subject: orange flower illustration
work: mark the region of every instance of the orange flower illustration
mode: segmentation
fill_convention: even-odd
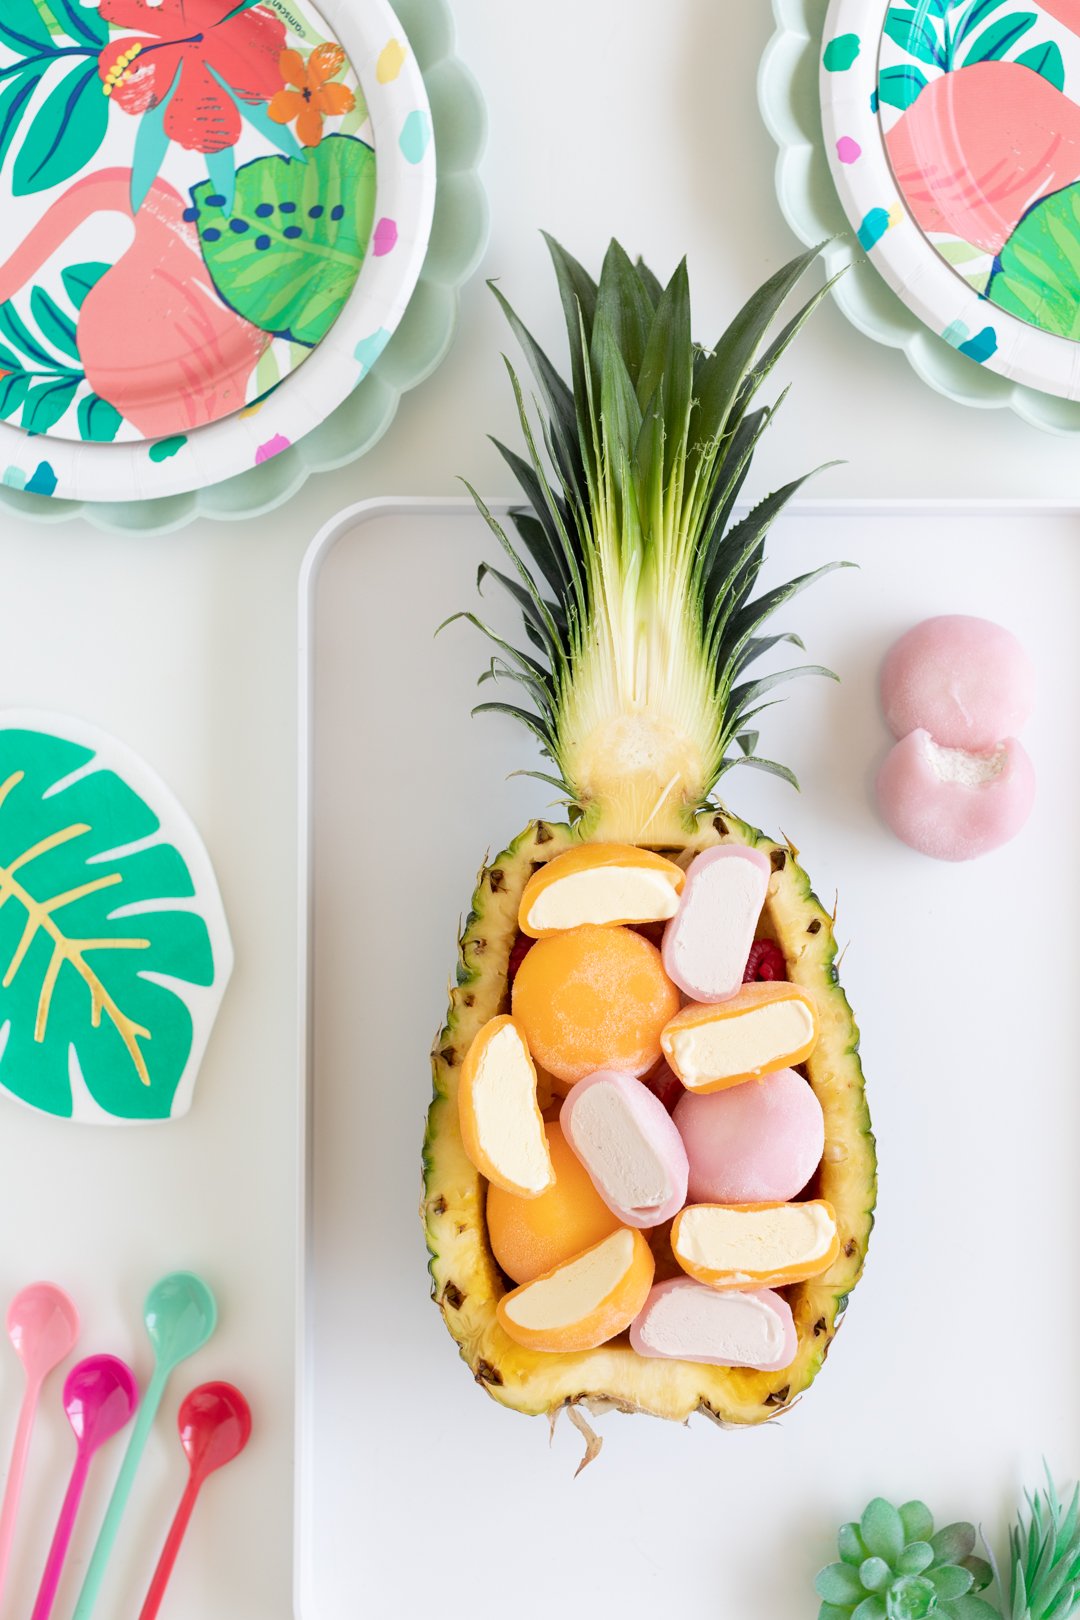
[[[315,147],[322,139],[324,118],[340,116],[353,110],[356,104],[354,93],[344,84],[332,82],[345,64],[345,53],[338,44],[326,43],[315,48],[306,64],[299,52],[290,49],[280,53],[280,71],[287,86],[273,96],[268,109],[270,118],[280,124],[296,123],[296,133],[303,146]]]

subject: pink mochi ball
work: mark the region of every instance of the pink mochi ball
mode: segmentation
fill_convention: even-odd
[[[673,1117],[685,1144],[689,1165],[688,1197],[691,1203],[733,1204],[789,1201],[806,1186],[820,1163],[824,1149],[824,1118],[822,1108],[809,1083],[794,1070],[784,1069],[757,1080],[710,1094],[687,1093],[678,1103]]]
[[[1018,741],[1010,737],[988,753],[975,754],[939,746],[926,730],[916,729],[893,747],[881,766],[877,780],[877,798],[882,817],[896,836],[915,850],[938,859],[958,862],[976,858],[1012,840],[1030,816],[1035,796],[1035,775],[1029,756]]]
[[[996,747],[1002,739],[1014,736],[1032,715],[1035,697],[1035,672],[1029,657],[1012,632],[986,619],[962,615],[947,615],[928,619],[912,628],[895,643],[885,658],[880,679],[881,698],[886,721],[898,740],[918,728],[926,731],[943,747],[983,753]]]
[[[771,873],[770,860],[758,849],[735,845],[714,846],[696,856],[689,866],[677,913],[666,923],[662,947],[663,965],[670,979],[692,1000],[710,1003],[730,999],[741,989],[745,967],[754,939],[755,931],[767,894]]]

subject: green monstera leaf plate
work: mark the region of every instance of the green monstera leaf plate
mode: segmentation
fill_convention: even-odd
[[[158,777],[123,744],[73,720],[21,711],[0,712],[0,1090],[47,1114],[87,1122],[151,1121],[177,1117],[189,1108],[196,1075],[233,963],[224,908],[209,858],[193,824]]]

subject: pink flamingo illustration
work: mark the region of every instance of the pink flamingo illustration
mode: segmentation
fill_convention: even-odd
[[[171,435],[220,419],[245,406],[248,380],[272,338],[221,303],[201,255],[196,226],[184,217],[186,206],[178,193],[159,178],[135,214],[130,205],[131,170],[118,168],[100,171],[76,182],[51,206],[0,270],[0,304],[21,291],[80,224],[99,212],[121,212],[134,226],[133,243],[87,295],[78,318],[78,346],[88,384],[148,439]]]

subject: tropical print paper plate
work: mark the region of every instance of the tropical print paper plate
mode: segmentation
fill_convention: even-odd
[[[877,0],[833,0],[825,25],[821,63],[823,130],[837,190],[863,249],[910,309],[964,355],[1018,382],[1071,399],[1080,399],[1080,11],[1077,0],[916,0],[910,5]]]
[[[2,0],[0,7],[0,208],[13,250],[0,260],[0,479],[33,493],[102,500],[140,499],[198,488],[262,463],[311,430],[349,394],[399,320],[424,259],[434,201],[434,155],[423,79],[385,0],[325,0],[321,10],[299,0]]]

